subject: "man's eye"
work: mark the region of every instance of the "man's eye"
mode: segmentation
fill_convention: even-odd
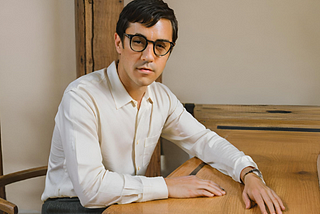
[[[146,40],[142,38],[138,37],[134,37],[132,40],[132,45],[136,46],[143,47],[146,45]]]
[[[137,44],[141,44],[143,42],[140,40],[133,40],[133,43]]]
[[[156,46],[157,49],[166,49],[166,44],[162,43],[157,43]]]
[[[164,49],[165,49],[165,46],[161,45],[157,45],[157,48]]]

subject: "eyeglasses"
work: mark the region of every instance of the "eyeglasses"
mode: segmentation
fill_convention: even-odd
[[[171,51],[174,46],[174,43],[166,40],[158,40],[154,41],[148,40],[145,36],[137,34],[136,35],[128,34],[124,33],[124,35],[130,39],[130,46],[133,51],[138,52],[143,52],[147,47],[150,41],[153,45],[153,50],[155,55],[159,57],[162,56],[166,55],[167,53]]]

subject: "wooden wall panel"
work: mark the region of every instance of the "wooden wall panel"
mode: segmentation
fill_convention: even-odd
[[[122,8],[123,8],[123,4],[118,1],[112,1],[98,0],[99,4],[94,4],[94,17],[93,21],[95,26],[93,32],[93,47],[97,47],[93,49],[94,66],[94,70],[97,70],[106,67],[113,61],[117,58],[117,54],[114,43],[114,34],[116,30],[116,23]],[[104,12],[108,10],[108,13]],[[112,29],[107,31],[106,29]]]
[[[108,67],[111,62],[117,59],[117,54],[114,45],[114,34],[116,30],[116,23],[123,6],[123,0],[75,0],[76,35],[77,67],[77,75],[78,77],[83,75],[105,67]]]

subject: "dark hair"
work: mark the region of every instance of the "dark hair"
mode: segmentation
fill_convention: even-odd
[[[175,43],[177,39],[178,35],[178,24],[173,10],[165,3],[161,0],[133,0],[125,6],[120,14],[116,29],[117,34],[120,36],[121,40],[123,40],[124,34],[130,23],[134,23],[137,22],[142,24],[147,27],[151,27],[155,25],[161,18],[170,20],[172,27],[172,42]]]

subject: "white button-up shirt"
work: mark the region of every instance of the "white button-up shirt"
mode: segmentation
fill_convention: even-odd
[[[55,119],[55,124],[48,166],[45,189],[41,200],[59,197],[79,197],[80,201],[83,206],[92,208],[101,207],[116,203],[142,202],[150,200],[167,198],[169,193],[163,177],[148,178],[144,176],[152,154],[160,136],[167,139],[176,144],[191,155],[196,156],[239,182],[241,169],[250,166],[257,167],[250,157],[246,156],[227,141],[206,128],[190,115],[172,92],[163,84],[155,82],[149,85],[141,103],[140,109],[137,108],[137,102],[130,97],[120,80],[117,73],[115,61],[108,68],[93,72],[78,79],[69,85],[64,94]]]

